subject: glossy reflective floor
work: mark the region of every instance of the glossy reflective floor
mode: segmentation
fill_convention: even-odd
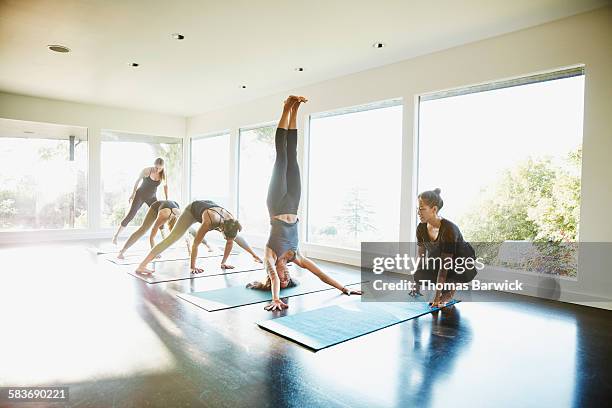
[[[281,315],[264,311],[262,304],[209,313],[175,297],[175,293],[242,284],[263,272],[238,274],[150,285],[125,273],[125,269],[85,250],[92,242],[0,247],[0,386],[65,385],[71,387],[69,404],[21,404],[17,406],[132,407],[267,407],[425,407],[502,406],[536,407],[607,406],[612,393],[612,312],[533,298],[499,294],[498,302],[473,303],[464,302],[446,312],[424,316],[315,353],[258,328],[254,322]],[[289,314],[356,299],[328,291],[289,299]],[[351,271],[346,267],[322,262],[327,270]],[[182,261],[164,263],[163,268],[181,268],[187,265]]]

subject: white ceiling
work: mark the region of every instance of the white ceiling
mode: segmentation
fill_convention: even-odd
[[[277,0],[192,0],[128,0],[0,0],[0,91],[189,116],[243,102],[290,89],[410,58],[416,56],[537,25],[609,4],[604,0],[382,0],[376,1],[354,0]],[[48,44],[64,44],[73,50],[68,54],[58,54],[45,49]],[[185,34],[185,41],[175,41],[170,35],[176,32]],[[388,45],[379,51],[370,46],[378,40]],[[141,63],[139,68],[128,67],[129,62]],[[304,67],[304,72],[293,71],[297,67]]]
[[[46,123],[15,120],[0,118],[0,138],[4,137],[9,138],[33,138],[56,139],[68,140],[70,136],[74,136],[79,140],[87,140],[87,128],[81,127],[54,124]]]

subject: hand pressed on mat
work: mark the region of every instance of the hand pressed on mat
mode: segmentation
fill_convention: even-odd
[[[281,300],[277,299],[278,300],[273,300],[270,304],[264,307],[265,310],[270,311],[287,309],[289,306]]]

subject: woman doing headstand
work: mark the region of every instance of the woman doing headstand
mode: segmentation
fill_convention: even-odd
[[[323,272],[314,262],[300,254],[298,250],[298,219],[297,215],[301,193],[300,171],[297,161],[297,114],[300,104],[307,102],[306,98],[291,95],[284,103],[283,112],[276,131],[275,139],[276,157],[268,190],[267,205],[270,217],[271,228],[269,238],[265,250],[264,261],[268,275],[265,282],[254,282],[247,285],[248,288],[271,290],[273,299],[271,304],[265,306],[266,310],[282,310],[289,306],[280,299],[280,289],[297,285],[294,278],[290,277],[287,267],[287,263],[292,261],[297,265],[310,271],[324,282],[340,290],[345,294],[361,294],[361,290],[354,290],[347,288]]]

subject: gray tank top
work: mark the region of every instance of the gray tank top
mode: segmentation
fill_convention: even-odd
[[[294,223],[289,223],[272,217],[271,222],[271,228],[268,243],[267,241],[267,246],[275,252],[278,258],[280,257],[291,249],[294,253],[294,257],[288,261],[292,261],[297,253],[299,241],[298,232],[298,224],[299,220]]]

